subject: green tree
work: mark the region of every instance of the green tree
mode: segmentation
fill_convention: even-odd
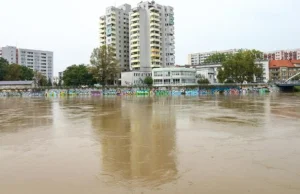
[[[216,53],[212,55],[211,55],[205,59],[204,64],[210,64],[215,63],[213,64],[220,63],[221,63],[225,61],[226,59],[230,54],[220,53]]]
[[[48,84],[46,76],[42,75],[42,77],[39,82],[39,86],[48,86]]]
[[[6,74],[7,74],[9,63],[8,61],[1,57],[0,58],[0,81],[6,80],[4,79]]]
[[[47,86],[52,86],[52,82],[50,78],[49,78],[47,82]]]
[[[16,81],[21,80],[21,74],[22,74],[21,70],[21,66],[17,64],[10,64],[12,65],[8,65],[7,71],[5,76],[4,79],[4,80],[11,81]]]
[[[197,81],[198,83],[199,84],[210,84],[210,81],[206,78],[201,78]]]
[[[238,53],[230,55],[227,55],[225,60],[222,63],[222,67],[219,68],[218,74],[218,78],[219,82],[223,83],[224,82],[243,83],[245,81],[249,82],[253,82],[255,77],[257,78],[262,76],[263,72],[263,70],[261,66],[261,64],[256,63],[257,60],[262,58],[262,54],[260,51],[254,50],[247,50],[245,51],[239,51]]]
[[[34,77],[35,85],[38,86],[47,86],[47,80],[46,76],[45,76],[41,73],[37,71],[34,72]]]
[[[33,71],[29,68],[25,66],[23,66],[16,64],[12,64],[10,65],[5,59],[1,58],[0,59],[0,81],[4,81],[2,80],[9,81],[28,80],[32,80],[34,75]]]
[[[20,72],[21,70],[20,80],[33,80],[34,74],[33,70],[25,66],[21,66]]]
[[[143,83],[144,81],[144,85],[145,84],[149,87],[151,87],[153,85],[153,81],[152,77],[148,76],[144,79]]]
[[[92,73],[93,71],[94,77],[102,86],[104,86],[110,83],[111,85],[117,79],[120,72],[120,68],[119,67],[118,62],[116,59],[115,49],[113,47],[104,45],[99,48],[95,48],[92,53],[90,58],[90,62],[93,68]]]
[[[93,76],[88,70],[87,66],[83,64],[79,64],[81,65],[74,65],[70,66],[64,71],[63,80],[64,84],[67,86],[77,86],[86,85],[90,85],[94,84],[93,80]]]

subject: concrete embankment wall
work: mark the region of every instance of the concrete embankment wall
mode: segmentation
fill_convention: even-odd
[[[216,94],[233,95],[248,94],[257,93],[276,92],[277,89],[257,87],[253,86],[226,86],[211,86],[183,87],[172,87],[148,88],[120,88],[98,89],[94,88],[78,89],[22,89],[0,90],[0,97],[20,96],[21,97],[44,97],[42,96],[51,97],[78,96],[95,96],[116,95],[120,96],[131,95],[146,95],[167,96],[171,96],[186,95],[190,96],[207,95],[218,95]]]

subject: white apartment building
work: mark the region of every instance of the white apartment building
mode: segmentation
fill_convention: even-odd
[[[100,17],[100,46],[105,45],[111,46],[115,49],[116,53],[116,57],[119,61],[121,69],[121,71],[129,71],[130,67],[129,62],[129,13],[131,9],[131,5],[125,4],[118,7],[113,6],[106,8],[106,14]]]
[[[232,49],[228,50],[213,51],[209,52],[204,52],[189,54],[188,57],[188,65],[202,65],[207,58],[212,55],[218,53],[230,54],[234,54],[241,50],[244,50],[242,49]]]
[[[6,59],[10,64],[14,63],[28,67],[34,71],[36,71],[40,72],[49,79],[49,77],[52,81],[53,73],[53,52],[49,51],[47,51],[28,49],[19,48],[12,46],[5,46],[7,47],[2,47],[2,57]]]
[[[7,47],[2,47],[2,48],[0,52],[1,53],[0,57],[1,57],[5,59],[10,63],[8,64],[17,64],[18,62],[18,58],[17,60],[18,55],[18,51],[16,47],[12,46],[5,46]]]
[[[153,86],[184,86],[197,85],[196,80],[196,69],[194,68],[185,68],[174,67],[170,68],[156,68],[152,70]]]
[[[212,64],[200,65],[194,66],[196,70],[196,73],[197,77],[199,76],[207,78],[210,82],[211,84],[218,83],[218,77],[217,79],[219,68],[223,67],[222,66],[221,62],[216,64]],[[262,82],[267,83],[269,80],[269,61],[267,60],[258,60],[257,59],[256,64],[260,64],[263,70],[263,73],[261,78],[255,78],[255,81],[260,83]]]
[[[124,86],[130,86],[143,85],[144,80],[146,77],[150,77],[152,76],[152,72],[144,71],[132,71],[130,72],[122,72],[121,75],[121,85]]]
[[[140,2],[137,7],[131,10],[129,19],[130,37],[130,69],[132,70],[151,71],[152,68],[167,67],[174,66],[175,62],[175,51],[174,28],[174,11],[172,7],[168,6],[163,6],[158,4],[153,1],[149,2],[148,1],[144,2]]]
[[[300,47],[299,49],[285,50],[279,50],[275,51],[267,52],[264,53],[264,59],[269,60],[300,60]]]

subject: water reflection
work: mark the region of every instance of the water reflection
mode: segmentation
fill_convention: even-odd
[[[170,105],[171,101],[167,99],[137,98],[129,98],[125,100],[106,99],[105,102],[100,104],[92,120],[93,125],[97,134],[99,134],[102,147],[102,167],[103,171],[101,175],[106,176],[110,176],[112,182],[124,181],[128,181],[132,183],[142,184],[154,186],[166,183],[174,179],[177,173],[175,151],[176,147],[175,143],[175,129],[176,125],[175,118],[175,113]],[[113,105],[114,111],[111,111]]]
[[[51,126],[53,122],[52,103],[49,101],[41,99],[33,99],[35,98],[28,99],[24,99],[20,100],[20,98],[5,98],[0,100],[0,122],[1,124],[0,133],[7,131],[11,132],[15,132],[19,130],[30,129],[37,127],[46,127]]]

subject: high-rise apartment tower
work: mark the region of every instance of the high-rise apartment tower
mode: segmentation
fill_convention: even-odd
[[[130,64],[131,70],[145,70],[147,71],[153,68],[174,66],[175,62],[175,51],[174,28],[174,11],[172,7],[168,6],[163,6],[158,4],[153,1],[149,2],[147,1],[145,2],[140,2],[137,7],[132,9],[130,13],[129,21],[130,37]]]
[[[119,61],[121,69],[121,71],[127,71],[130,69],[129,60],[129,13],[131,9],[131,5],[125,4],[118,7],[111,6],[106,9],[106,14],[100,17],[100,46],[104,45],[108,45],[114,47],[116,51],[116,57]]]

